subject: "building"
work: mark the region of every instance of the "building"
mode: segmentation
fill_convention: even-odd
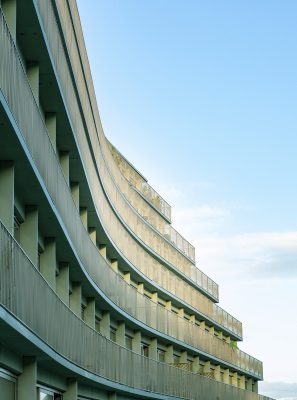
[[[262,363],[238,349],[237,343],[242,340],[242,327],[240,322],[218,306],[218,285],[195,266],[195,249],[171,226],[171,207],[105,137],[101,125],[77,8],[74,0],[1,0],[0,34],[0,326],[0,398],[4,400],[150,399],[251,400],[263,398],[257,394],[258,381],[262,379]]]

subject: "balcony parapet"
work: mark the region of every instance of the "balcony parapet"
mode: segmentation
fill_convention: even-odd
[[[76,136],[78,142],[82,140],[84,130],[91,144],[91,148],[87,152],[92,151],[94,156],[100,178],[114,208],[134,235],[168,263],[192,280],[195,285],[211,298],[218,302],[218,285],[193,265],[191,261],[172,246],[168,245],[168,241],[161,235],[156,233],[152,228],[136,211],[126,199],[125,192],[132,189],[117,167],[108,147],[107,142],[102,129],[97,107],[88,107],[90,94],[85,85],[85,71],[81,69],[81,61],[82,55],[78,53],[76,45],[83,38],[76,38],[72,26],[74,15],[69,16],[69,10],[63,2],[56,2],[57,11],[64,27],[68,26],[63,32],[74,77],[77,89],[80,94],[78,98],[84,111],[84,123],[79,107],[73,100],[76,95],[76,90],[73,86],[72,78],[72,72],[62,56],[64,47],[60,41],[59,33],[55,31],[56,21],[55,17],[50,17],[53,12],[51,2],[36,1],[37,3],[47,36],[54,60],[56,69],[60,77],[60,81],[70,114]],[[61,48],[62,55],[55,50],[57,46]],[[47,22],[52,18],[54,19],[51,25]],[[84,158],[85,166],[90,162]],[[91,158],[90,154],[86,154],[86,158]],[[84,150],[82,143],[79,149]],[[89,129],[85,131],[85,123]],[[98,119],[92,112],[98,115]]]
[[[89,372],[131,388],[135,388],[151,392],[188,399],[197,399],[197,393],[206,394],[209,398],[219,396],[223,400],[267,400],[263,396],[209,379],[198,374],[144,357],[114,343],[104,337],[87,325],[68,308],[58,297],[7,231],[1,225],[0,232],[1,261],[0,266],[0,304],[58,354]],[[102,363],[102,359],[109,360],[109,363]]]
[[[0,44],[1,51],[0,70],[0,83],[1,89],[13,113],[14,118],[21,131],[25,142],[55,206],[59,211],[77,253],[83,265],[89,266],[93,264],[95,259],[89,256],[87,248],[91,248],[92,244],[82,223],[76,207],[72,199],[70,191],[59,165],[56,154],[51,144],[39,109],[31,92],[22,63],[18,58],[17,50],[14,46],[2,16],[0,28],[1,39]],[[166,269],[158,270],[158,263],[152,269],[144,258],[144,263],[138,267],[140,272],[169,292],[173,292],[175,296],[181,299],[221,326],[240,337],[241,333],[241,324],[237,320],[225,313],[215,304],[175,275]],[[99,182],[96,186],[96,194],[92,192],[99,220],[106,231],[114,241],[116,248],[127,249],[131,247],[131,238],[116,217],[111,209],[102,190],[92,162],[90,162],[88,168],[91,182]],[[131,262],[132,266],[136,265],[139,254],[135,253]],[[121,232],[126,232],[126,236],[120,236]],[[122,250],[118,250],[120,254],[126,255]],[[24,110],[23,104],[27,104]]]
[[[107,140],[111,153],[119,169],[123,175],[132,186],[144,196],[146,200],[156,208],[165,218],[168,223],[171,223],[171,207],[148,183],[147,179],[126,159],[112,143]]]

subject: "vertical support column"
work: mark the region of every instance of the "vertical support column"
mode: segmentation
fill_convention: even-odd
[[[69,152],[67,151],[60,151],[59,154],[60,164],[66,181],[69,186],[69,158]]]
[[[194,324],[195,324],[196,320],[195,315],[191,315],[189,321]]]
[[[77,182],[71,182],[71,185],[70,185],[72,197],[77,208],[79,211],[80,198],[79,183]]]
[[[214,379],[218,381],[221,381],[221,369],[220,365],[216,365],[218,366],[215,366],[214,373]]]
[[[91,227],[87,230],[89,231],[89,235],[93,243],[96,245],[96,228],[92,227]]]
[[[56,279],[56,290],[58,295],[64,303],[68,306],[69,306],[69,264],[67,263],[60,263],[59,266],[59,274]]]
[[[229,335],[227,338],[226,336],[226,343],[230,344],[231,343],[231,339]]]
[[[67,388],[66,392],[63,393],[63,400],[77,400],[78,394],[78,385],[76,380],[74,379],[69,379],[67,383]]]
[[[129,285],[131,281],[131,276],[130,272],[125,272],[124,274],[124,278],[125,282],[127,282]]]
[[[137,287],[137,291],[141,294],[144,294],[144,283],[138,283]]]
[[[116,272],[118,272],[118,260],[114,259],[112,260],[111,261],[111,265],[112,269]]]
[[[90,326],[95,329],[95,299],[93,298],[87,298],[87,305],[85,311],[85,322]]]
[[[244,389],[245,389],[245,377],[244,375],[240,375],[239,378],[239,388]]]
[[[36,61],[27,61],[26,67],[28,80],[29,80],[31,88],[37,104],[39,104],[39,63]]]
[[[2,0],[1,5],[2,8],[11,34],[14,40],[15,42],[16,40],[16,32],[17,12],[17,0]]]
[[[197,373],[199,373],[200,367],[199,363],[200,359],[199,361],[199,356],[194,356],[193,359],[192,368],[192,372]]]
[[[165,308],[166,310],[171,311],[172,309],[172,304],[171,300],[167,301],[166,300]]]
[[[104,336],[108,338],[110,338],[110,312],[108,311],[104,311],[102,317],[101,321],[100,322],[100,333]]]
[[[12,161],[0,161],[0,218],[1,222],[5,225],[6,229],[13,235],[14,229],[14,166]]]
[[[152,301],[156,303],[158,303],[158,292],[154,292],[153,294],[152,292],[151,299]]]
[[[116,392],[112,392],[108,393],[108,400],[117,400],[117,396]]]
[[[141,354],[141,331],[135,331],[132,340],[132,351],[137,352],[135,353]]]
[[[258,381],[254,381],[253,386],[253,392],[258,393]]]
[[[210,327],[209,329],[209,333],[212,335],[214,335],[214,327]]]
[[[55,291],[56,289],[56,243],[55,238],[45,238],[45,246],[44,251],[40,256],[40,271],[43,276],[49,284]]]
[[[121,322],[117,324],[119,325],[118,326],[116,332],[116,343],[117,343],[122,346],[125,347],[125,322]]]
[[[56,113],[49,112],[51,113],[45,113],[45,122],[48,134],[53,147],[56,153],[57,148],[56,147],[56,138],[57,126],[57,122]]]
[[[24,222],[20,226],[20,244],[23,249],[34,265],[37,267],[38,263],[38,211],[37,206],[26,206],[25,211],[25,218]]]
[[[210,365],[210,361],[206,361],[203,369],[203,373],[208,374],[211,372]]]
[[[77,316],[81,317],[81,308],[82,300],[81,287],[81,283],[79,282],[72,282],[72,291],[70,295],[70,308]]]
[[[178,315],[182,318],[184,318],[184,308],[180,308],[178,311]]]
[[[238,376],[237,372],[233,372],[232,377],[232,378],[231,382],[233,386],[238,387]]]
[[[204,330],[205,330],[205,321],[200,321],[199,324],[200,328]]]
[[[218,338],[222,340],[223,338],[223,333],[224,332],[220,331],[218,333]]]
[[[37,382],[37,363],[35,357],[23,357],[23,370],[22,374],[18,378],[18,400],[36,400],[37,396],[36,384]]]
[[[223,382],[226,384],[230,384],[230,373],[229,369],[225,369],[223,373]]]
[[[187,352],[188,351],[182,351],[181,353],[179,362],[184,364],[188,363]]]
[[[173,356],[173,345],[168,345],[166,349],[165,356],[165,362],[171,364],[173,364],[174,361]]]
[[[99,244],[99,252],[102,256],[102,257],[106,259],[107,257],[107,249],[105,244],[101,244],[100,246]]]
[[[153,338],[150,343],[148,350],[149,359],[150,358],[151,358],[155,360],[157,360],[157,338]]]

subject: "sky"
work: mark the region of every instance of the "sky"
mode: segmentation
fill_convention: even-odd
[[[78,0],[78,4],[101,118],[106,136],[144,175],[150,183],[172,206],[173,226],[196,247],[197,265],[220,285],[220,305],[243,322],[244,340],[239,347],[264,362],[265,381],[260,387],[260,392],[282,399],[297,399],[297,345],[295,339],[297,327],[297,181],[297,121],[296,117],[297,95],[297,26],[296,22],[297,4],[296,0],[231,0]]]

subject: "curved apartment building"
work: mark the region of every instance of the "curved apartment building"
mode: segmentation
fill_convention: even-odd
[[[77,8],[75,0],[0,0],[0,312],[0,400],[151,399],[248,400],[264,399],[258,392],[258,381],[263,379],[262,363],[239,349],[237,343],[242,340],[242,323],[220,307],[218,285],[195,266],[195,248],[171,226],[171,207],[149,184],[144,176],[106,139],[101,124]]]

